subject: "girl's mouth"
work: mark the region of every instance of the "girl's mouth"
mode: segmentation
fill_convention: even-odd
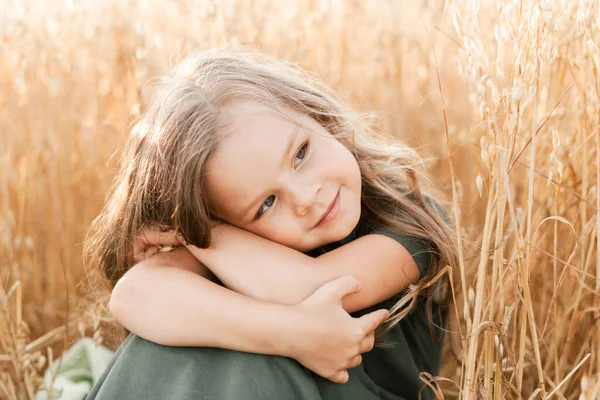
[[[325,212],[319,220],[315,226],[315,228],[321,226],[325,225],[335,219],[339,211],[340,205],[340,193],[339,189],[336,195]]]

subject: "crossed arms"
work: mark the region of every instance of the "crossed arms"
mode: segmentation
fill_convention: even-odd
[[[316,373],[337,382],[344,382],[347,378],[346,369],[358,365],[361,360],[360,355],[373,347],[373,331],[388,315],[386,310],[380,310],[357,319],[349,317],[349,313],[374,305],[404,289],[419,279],[419,269],[409,252],[395,240],[383,235],[367,235],[316,258],[307,255],[227,224],[213,227],[213,240],[209,249],[200,249],[193,246],[179,247],[168,253],[158,253],[134,266],[115,286],[110,302],[111,313],[129,330],[147,339],[164,345],[221,347],[235,350],[292,357]]]

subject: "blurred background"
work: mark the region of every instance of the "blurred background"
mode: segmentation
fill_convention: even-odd
[[[105,308],[106,293],[96,291],[82,261],[82,246],[87,228],[99,212],[116,171],[119,151],[134,118],[141,113],[141,91],[146,80],[164,73],[193,50],[233,44],[252,46],[302,66],[345,95],[357,109],[376,112],[382,119],[382,128],[419,149],[436,181],[452,203],[459,230],[465,235],[460,268],[461,281],[456,300],[460,323],[452,346],[448,343],[441,376],[436,378],[440,398],[525,398],[600,399],[600,262],[598,258],[600,123],[600,18],[598,1],[540,0],[370,0],[366,2],[346,0],[194,0],[0,1],[0,399],[33,398],[45,370],[77,339],[85,335],[114,349],[122,336]]]

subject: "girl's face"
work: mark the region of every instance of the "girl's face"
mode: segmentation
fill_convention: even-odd
[[[293,113],[300,125],[287,120],[268,107],[255,103],[246,103],[231,104],[225,111],[233,122],[222,132],[222,139],[217,150],[209,159],[206,180],[206,187],[211,208],[226,222],[271,240],[300,251],[307,251],[332,242],[340,240],[350,234],[357,224],[361,213],[361,176],[357,162],[352,154],[322,126],[305,114]]]

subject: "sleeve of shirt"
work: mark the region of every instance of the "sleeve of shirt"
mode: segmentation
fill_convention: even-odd
[[[391,238],[395,240],[408,250],[414,259],[419,269],[421,278],[425,275],[429,267],[431,259],[430,254],[430,245],[426,241],[406,235],[396,233],[384,228],[377,228],[371,234],[380,234]]]
[[[429,268],[431,260],[430,251],[431,253],[431,246],[430,242],[411,236],[394,232],[384,227],[377,227],[370,233],[375,234],[380,234],[391,238],[395,240],[407,249],[414,259],[419,269],[422,278],[427,272]],[[430,197],[426,197],[426,202],[441,216],[448,225],[452,225],[450,219],[446,211],[441,207],[442,206]]]

